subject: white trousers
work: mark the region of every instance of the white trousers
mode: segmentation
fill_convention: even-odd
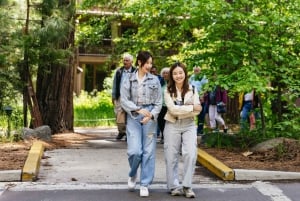
[[[188,118],[186,119],[178,120],[174,123],[166,121],[164,132],[164,152],[166,165],[167,185],[169,190],[183,186],[186,187],[192,187],[192,180],[195,168],[196,161],[197,155],[197,139],[196,128],[195,123],[193,118]],[[179,171],[179,167],[178,166],[180,158],[180,153],[182,153],[183,169],[182,174],[182,181],[180,185]]]
[[[217,106],[215,105],[209,105],[208,112],[209,116],[209,120],[211,129],[215,129],[216,127],[216,121],[225,128],[225,123],[221,115],[217,111]]]

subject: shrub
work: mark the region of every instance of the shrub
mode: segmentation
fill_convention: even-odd
[[[90,93],[82,91],[79,96],[74,96],[74,126],[110,126],[115,125],[115,119],[114,108],[111,100],[111,96],[108,91],[100,91],[102,92],[94,91]]]

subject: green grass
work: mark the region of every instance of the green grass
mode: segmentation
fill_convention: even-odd
[[[84,91],[82,91],[79,97],[74,97],[74,126],[78,127],[85,126],[83,127],[104,126],[115,126],[115,118],[114,109],[113,105],[111,101],[111,97],[109,93],[105,91],[88,93]]]

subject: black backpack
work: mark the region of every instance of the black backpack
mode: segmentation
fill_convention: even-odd
[[[209,104],[214,105],[218,104],[216,102],[216,90],[212,90],[214,91],[209,92]]]

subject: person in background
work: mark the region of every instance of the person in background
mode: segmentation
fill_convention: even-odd
[[[153,65],[150,71],[150,73],[157,76],[162,87],[165,83],[164,82],[164,81],[163,77],[159,74],[157,72],[157,68],[154,66]]]
[[[204,100],[208,106],[208,112],[209,116],[210,128],[213,132],[218,130],[217,126],[217,122],[219,126],[220,125],[223,130],[224,133],[227,133],[228,128],[226,127],[225,122],[220,113],[217,112],[217,104],[221,103],[226,106],[227,100],[227,91],[219,86],[214,86],[212,90],[206,93],[204,97]]]
[[[167,112],[165,116],[166,124],[165,122],[164,137],[164,149],[166,165],[167,187],[170,191],[171,195],[176,196],[183,195],[188,198],[195,198],[195,194],[192,189],[192,180],[195,168],[197,153],[197,133],[196,133],[194,117],[198,115],[202,108],[199,100],[199,96],[196,88],[194,88],[189,84],[187,70],[184,64],[179,62],[177,62],[170,67],[170,75],[167,87],[164,93],[164,97],[167,108]],[[183,162],[182,181],[180,185],[178,167],[180,152],[182,154]]]
[[[162,108],[158,116],[158,126],[160,130],[161,136],[161,138],[160,143],[163,144],[164,142],[164,133],[165,121],[164,117],[167,111],[167,108],[164,99],[163,95],[167,85],[169,78],[169,67],[166,67],[161,70],[161,76],[164,80],[164,84],[165,83],[162,87]]]
[[[153,65],[151,68],[150,73],[156,76],[157,76],[157,77],[159,80],[161,86],[163,86],[165,83],[163,78],[162,75],[161,75],[157,73],[157,68]],[[161,128],[160,130],[159,126],[158,124],[156,129],[157,137],[159,137],[161,132]]]
[[[121,105],[127,114],[127,123],[126,127],[127,137],[127,152],[130,169],[129,173],[128,184],[129,190],[134,190],[136,185],[138,168],[140,167],[140,196],[145,197],[149,196],[149,192],[148,188],[154,178],[155,164],[156,136],[157,118],[162,106],[162,98],[161,87],[158,79],[149,72],[152,66],[152,55],[147,51],[140,51],[137,56],[136,64],[139,68],[124,80],[121,87]]]
[[[252,110],[255,110],[253,109],[258,108],[258,97],[255,92],[255,90],[251,90],[250,92],[240,94],[239,101],[241,113],[241,129],[245,129],[247,127],[251,128],[249,129],[251,130],[255,128],[255,124],[256,120],[255,120],[258,116],[256,112]],[[248,126],[246,125],[250,125],[250,127]]]
[[[189,79],[189,83],[196,88],[199,94],[202,110],[197,117],[197,135],[199,136],[204,134],[204,129],[205,116],[207,112],[207,108],[208,108],[204,100],[204,94],[202,90],[203,86],[207,83],[208,83],[208,78],[207,80],[206,76],[201,74],[201,68],[197,66],[196,65],[193,69],[193,73],[194,72]]]
[[[118,134],[116,137],[117,140],[121,140],[126,134],[126,123],[122,121],[123,122],[118,122],[118,115],[119,117],[121,112],[124,112],[121,107],[120,100],[120,87],[122,82],[127,75],[135,71],[135,67],[133,67],[133,57],[132,55],[128,53],[124,53],[123,58],[123,66],[118,68],[115,73],[113,80],[112,93],[112,102],[114,106],[114,110],[116,117],[117,121],[116,122],[118,129]]]

